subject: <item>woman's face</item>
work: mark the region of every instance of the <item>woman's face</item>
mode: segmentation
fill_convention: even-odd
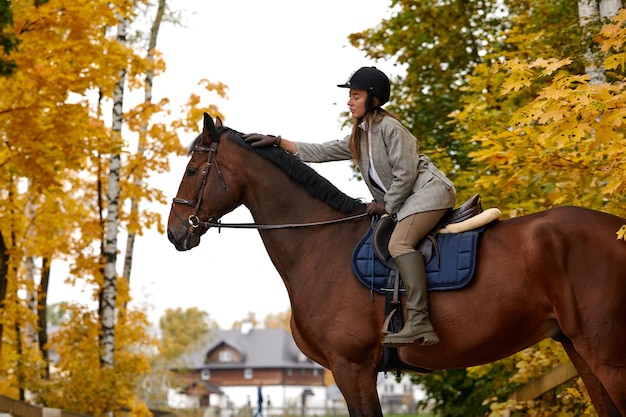
[[[349,94],[348,106],[351,114],[356,120],[364,116],[366,112],[366,107],[367,99],[368,95],[366,90],[350,89]]]

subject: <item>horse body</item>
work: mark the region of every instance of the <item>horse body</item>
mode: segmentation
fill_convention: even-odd
[[[398,357],[408,364],[432,370],[469,367],[498,360],[550,336],[561,341],[586,385],[598,414],[602,416],[626,416],[626,308],[622,300],[626,300],[626,243],[615,240],[615,233],[626,220],[582,208],[564,207],[500,222],[488,228],[481,237],[475,278],[466,288],[454,291],[430,293],[431,319],[442,342],[426,347],[412,345],[398,349]],[[353,250],[370,225],[370,219],[362,218],[334,224],[322,224],[309,227],[258,228],[270,257],[286,286],[291,301],[293,337],[303,353],[332,371],[352,416],[381,416],[376,386],[376,377],[383,354],[381,331],[384,319],[384,297],[373,294],[353,277],[350,259]],[[205,128],[196,149],[207,150],[211,143],[216,143],[213,156],[194,151],[170,214],[168,236],[179,250],[188,250],[198,244],[209,223],[242,204],[248,207],[257,225],[283,225],[319,222],[365,211],[361,204],[350,213],[343,213],[316,197],[276,165],[242,144],[240,136],[232,131],[216,132],[212,119],[205,115]],[[204,164],[206,173],[203,183],[197,174]],[[218,158],[216,140],[220,138]]]

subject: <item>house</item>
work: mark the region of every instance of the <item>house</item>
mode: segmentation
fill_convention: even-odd
[[[324,384],[324,368],[307,358],[297,347],[290,333],[284,329],[254,329],[244,325],[241,330],[218,330],[214,338],[199,349],[187,355],[184,359],[184,368],[176,371],[179,378],[178,387],[167,395],[169,405],[176,408],[208,408],[220,413],[221,417],[238,416],[251,416],[259,411],[259,399],[263,416],[290,414],[325,414],[326,396],[326,388]]]
[[[348,411],[343,397],[335,384],[326,387],[324,381],[325,369],[305,356],[298,348],[290,333],[283,329],[253,329],[245,323],[241,330],[218,330],[214,338],[184,358],[185,368],[176,370],[180,379],[177,388],[170,390],[168,404],[175,408],[199,408],[211,411],[208,415],[219,415],[223,417],[265,417],[283,415],[347,415]],[[394,374],[380,372],[377,378],[377,388],[384,413],[399,414],[415,412],[415,402],[424,397],[423,392],[411,382],[409,374],[402,374],[399,381]],[[257,415],[259,408],[259,399],[261,399],[261,415]]]

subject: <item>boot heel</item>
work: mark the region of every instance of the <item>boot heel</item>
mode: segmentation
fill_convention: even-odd
[[[420,346],[430,346],[439,343],[439,339],[436,333],[432,332],[431,332],[419,336],[417,340]]]

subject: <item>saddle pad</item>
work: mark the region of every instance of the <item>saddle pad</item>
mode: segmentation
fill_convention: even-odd
[[[478,239],[484,230],[484,227],[465,232],[453,234],[441,234],[436,236],[439,249],[439,257],[435,251],[426,266],[428,289],[432,291],[454,290],[462,288],[470,282],[475,273],[477,247]],[[352,256],[352,269],[359,281],[369,288],[378,293],[386,293],[390,291],[389,277],[392,270],[381,262],[374,254],[372,248],[372,236],[373,228],[371,227],[356,247]]]

